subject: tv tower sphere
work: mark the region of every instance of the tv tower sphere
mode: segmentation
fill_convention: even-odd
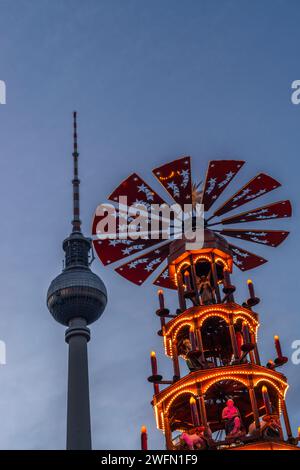
[[[63,243],[63,247],[66,254],[66,258],[65,267],[62,273],[57,276],[51,283],[47,295],[47,303],[49,310],[56,321],[64,325],[68,326],[70,321],[74,318],[84,318],[87,324],[91,324],[99,318],[104,311],[107,301],[107,294],[105,286],[101,279],[94,273],[90,269],[88,255],[91,248],[91,242],[80,233],[74,232]]]

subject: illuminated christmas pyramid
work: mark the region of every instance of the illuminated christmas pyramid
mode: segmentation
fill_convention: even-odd
[[[288,232],[280,230],[228,229],[226,225],[291,217],[291,206],[289,201],[281,201],[223,218],[225,214],[279,187],[280,183],[262,172],[247,183],[214,212],[210,213],[211,207],[244,165],[244,161],[228,160],[217,160],[210,162],[202,191],[192,185],[190,157],[184,157],[152,170],[155,176],[178,205],[202,203],[205,211],[205,225],[203,245],[199,248],[184,237],[165,240],[161,239],[118,239],[94,240],[94,247],[104,265],[119,262],[124,258],[143,251],[138,257],[133,258],[115,268],[118,273],[139,286],[167,259],[167,264],[153,283],[159,287],[159,308],[156,313],[160,319],[161,326],[158,334],[162,337],[165,353],[173,362],[173,378],[165,381],[158,371],[155,353],[151,353],[152,374],[148,379],[154,387],[153,405],[157,427],[165,434],[166,449],[270,449],[297,449],[298,438],[293,438],[285,400],[285,396],[288,386],[286,378],[277,368],[284,365],[288,359],[282,354],[279,338],[275,336],[276,358],[265,366],[261,365],[257,341],[259,322],[258,314],[253,309],[260,302],[255,293],[252,281],[248,281],[249,299],[240,306],[234,299],[235,288],[231,280],[233,265],[244,271],[260,266],[267,260],[227,241],[225,237],[236,238],[264,245],[276,247],[287,237]],[[135,173],[126,178],[108,199],[116,202],[120,196],[126,195],[128,206],[136,203],[143,204],[148,208],[153,204],[164,204],[163,199]],[[170,313],[166,307],[162,288],[177,290],[179,303],[177,311]],[[146,429],[142,429],[142,449],[147,447]],[[93,235],[97,235],[97,225],[101,217],[96,215],[93,226]],[[184,375],[180,369],[180,356],[186,363]],[[191,218],[196,217],[192,210]]]

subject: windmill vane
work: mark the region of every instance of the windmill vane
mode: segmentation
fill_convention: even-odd
[[[205,180],[201,188],[193,184],[191,169],[191,157],[185,156],[154,169],[152,173],[173,202],[169,204],[158,194],[138,175],[134,173],[124,180],[109,196],[109,200],[115,203],[121,198],[125,198],[124,207],[142,206],[147,217],[154,206],[163,206],[169,209],[175,202],[180,208],[193,207],[200,201],[204,212],[204,240],[209,231],[220,237],[228,237],[267,246],[276,247],[285,240],[289,232],[280,230],[270,230],[253,228],[241,229],[222,229],[221,226],[251,222],[258,222],[290,217],[292,213],[290,201],[280,201],[226,217],[224,215],[271,192],[282,185],[270,176],[263,173],[256,175],[211,214],[211,208],[243,167],[245,162],[241,160],[215,160],[209,162]],[[116,222],[116,230],[104,235],[97,230],[103,217],[96,214],[93,221],[93,242],[96,253],[104,265],[123,262],[120,266],[115,268],[116,272],[137,285],[142,285],[165,261],[177,240],[185,236],[182,227],[182,222],[177,220],[177,231],[163,228],[164,216],[157,215],[158,226],[156,233],[144,231],[138,225],[134,225],[135,217],[121,214],[122,210],[117,209],[114,218]],[[257,255],[243,248],[229,243],[228,247],[231,252],[234,264],[243,271],[255,268],[268,261],[262,256]],[[168,272],[168,266],[155,279],[153,284],[172,289],[176,288],[175,280]],[[76,114],[74,126],[74,201],[80,185],[76,181],[77,148],[76,129]],[[126,234],[129,224],[134,230],[135,238],[120,236]],[[74,202],[74,226],[78,227],[79,209],[77,214]],[[156,256],[162,242],[166,243],[162,256]],[[196,215],[190,208],[190,218]],[[130,261],[126,263],[122,261],[130,256]],[[133,255],[139,256],[132,260]]]

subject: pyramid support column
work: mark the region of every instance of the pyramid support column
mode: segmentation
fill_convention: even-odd
[[[217,301],[217,303],[221,303],[221,298],[220,291],[218,283],[218,278],[217,273],[216,266],[214,258],[214,254],[212,254],[212,261],[211,263],[213,280],[214,284],[214,288]]]
[[[198,347],[201,354],[201,359],[204,360],[205,360],[204,354],[203,343],[201,329],[201,327],[198,321],[196,324],[196,328],[195,330],[197,342]]]
[[[240,358],[237,343],[236,338],[233,321],[232,316],[230,319],[229,328],[229,332],[230,334],[232,347],[235,360],[235,361],[239,361]]]
[[[260,432],[260,425],[259,414],[256,397],[253,382],[252,377],[250,377],[249,380],[249,393],[251,404],[252,409],[254,418],[255,425],[257,432]]]
[[[291,427],[287,410],[285,399],[283,398],[281,401],[282,410],[285,426],[288,439],[290,439],[293,437]]]
[[[166,449],[169,450],[173,450],[172,434],[170,424],[169,418],[167,414],[164,409],[164,427],[165,433]]]
[[[178,280],[177,291],[178,291],[178,295],[179,305],[181,312],[184,312],[186,309],[186,301],[184,296],[184,292],[181,280]]]
[[[205,402],[204,396],[202,392],[201,384],[198,383],[197,386],[197,399],[199,407],[201,424],[207,429],[208,425],[207,418]]]
[[[190,260],[191,274],[193,286],[193,288],[195,295],[195,305],[200,305],[199,295],[197,285],[197,279],[194,262],[193,263],[193,258],[191,255],[189,259]]]
[[[260,358],[257,345],[255,333],[254,335],[252,332],[251,337],[251,341],[255,346],[253,351],[255,359],[257,365],[261,365]]]
[[[177,347],[177,342],[178,341],[174,340],[172,342],[172,353],[173,369],[174,373],[173,380],[176,381],[180,379],[180,370],[178,354]]]

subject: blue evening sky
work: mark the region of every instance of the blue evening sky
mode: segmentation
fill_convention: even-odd
[[[237,180],[226,192],[227,196],[259,171],[267,172],[284,185],[261,203],[290,197],[294,208],[293,219],[275,221],[267,227],[292,230],[290,237],[277,249],[244,243],[244,247],[256,251],[271,261],[251,273],[258,295],[263,299],[258,308],[261,317],[260,350],[264,362],[274,356],[273,335],[279,333],[285,354],[291,356],[291,342],[300,337],[299,286],[299,221],[298,203],[300,179],[300,107],[291,104],[291,82],[300,78],[299,44],[300,40],[300,3],[295,0],[150,0],[0,0],[0,78],[7,84],[7,105],[0,105],[0,202],[1,224],[0,247],[0,338],[7,343],[7,366],[0,366],[0,449],[28,449],[65,448],[67,347],[64,340],[64,328],[53,320],[46,308],[45,299],[49,282],[61,271],[63,254],[61,243],[71,230],[71,111],[78,110],[82,214],[85,234],[89,235],[93,211],[128,174],[135,171],[152,184],[151,168],[184,154],[192,155],[194,180],[202,180],[208,160],[219,158],[239,158],[247,161]],[[97,260],[92,267],[103,279],[108,289],[109,301],[102,318],[92,326],[92,340],[89,345],[93,448],[139,448],[139,428],[144,423],[149,429],[149,448],[163,448],[163,437],[156,427],[151,405],[152,387],[145,381],[150,372],[149,353],[155,348],[165,379],[172,375],[171,361],[164,357],[160,338],[156,335],[158,320],[154,313],[157,304],[156,289],[149,283],[141,288],[127,282]],[[284,370],[290,383],[287,401],[294,433],[300,423],[300,367],[289,362]],[[242,302],[247,294],[246,280],[250,276],[236,271],[233,278],[238,288],[237,299]],[[175,309],[177,295],[169,291],[166,296],[169,305]]]

